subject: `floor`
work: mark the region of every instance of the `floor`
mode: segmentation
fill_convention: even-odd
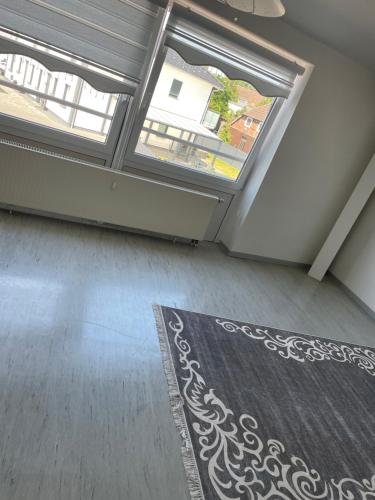
[[[305,276],[305,270],[231,258],[211,243],[194,248],[161,240],[98,228],[0,211],[0,307],[1,327],[0,372],[0,500],[187,500],[185,480],[179,449],[179,439],[171,417],[151,305],[158,303],[301,332],[375,346],[375,323],[342,290],[331,278],[320,284]]]

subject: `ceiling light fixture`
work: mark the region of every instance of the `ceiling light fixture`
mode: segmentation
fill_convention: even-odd
[[[226,4],[234,9],[255,15],[266,17],[282,17],[285,13],[285,9],[281,0],[224,0]]]

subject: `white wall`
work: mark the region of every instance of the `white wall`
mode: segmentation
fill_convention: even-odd
[[[239,223],[238,206],[230,212],[222,233],[222,240],[231,251],[241,253],[300,263],[311,263],[319,250],[374,151],[375,121],[375,75],[367,69],[334,50],[279,20],[268,20],[254,17],[249,29],[314,64],[315,69],[261,187],[251,206],[241,207],[242,217]],[[242,198],[245,199],[251,187],[251,178]]]
[[[77,218],[166,235],[199,240],[204,238],[210,221],[219,204],[217,196],[195,190],[183,189],[177,186],[114,170],[37,152],[23,147],[0,143],[0,205],[27,209],[57,215]]]
[[[338,278],[345,286],[357,296],[371,309],[375,312],[375,192],[373,194],[342,248],[335,260],[331,269],[332,274]]]
[[[213,86],[209,82],[195,76],[172,65],[165,63],[158,80],[151,103],[152,106],[192,119],[200,123],[204,115]],[[169,93],[174,78],[183,82],[180,94],[178,98],[170,97]]]

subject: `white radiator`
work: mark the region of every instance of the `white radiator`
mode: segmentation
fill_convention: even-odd
[[[217,197],[201,192],[190,190],[123,172],[113,171],[64,156],[3,140],[0,144],[0,205],[13,206],[58,215],[77,218],[120,226],[133,229],[178,237],[199,240],[204,239],[207,228],[219,201]]]

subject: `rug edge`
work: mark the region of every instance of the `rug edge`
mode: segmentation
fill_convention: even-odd
[[[167,382],[168,392],[171,409],[175,425],[181,437],[181,451],[183,464],[189,493],[191,500],[205,500],[203,492],[198,468],[188,427],[186,422],[183,405],[184,403],[178,385],[171,352],[162,309],[162,306],[154,304],[153,309],[164,371]]]

